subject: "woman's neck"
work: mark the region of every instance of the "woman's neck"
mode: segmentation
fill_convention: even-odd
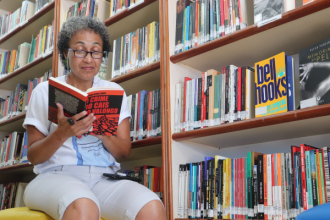
[[[73,73],[69,73],[66,78],[66,83],[79,89],[80,90],[85,92],[87,89],[92,88],[93,84],[93,79],[89,80],[84,80],[80,78],[75,76]]]

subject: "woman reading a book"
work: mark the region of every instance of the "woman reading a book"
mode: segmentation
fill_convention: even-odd
[[[103,173],[114,173],[120,169],[120,164],[115,161],[129,156],[131,148],[129,120],[130,116],[125,93],[122,100],[116,136],[92,135],[86,135],[91,128],[96,117],[92,113],[88,114],[85,110],[69,118],[64,115],[63,109],[73,108],[76,103],[65,99],[63,103],[57,103],[57,125],[48,120],[49,97],[49,87],[48,82],[43,82],[33,90],[23,126],[27,128],[28,145],[28,159],[34,166],[34,172],[39,175],[25,187],[24,202],[30,209],[43,211],[55,219],[72,220],[97,220],[101,217],[106,220],[128,219],[145,220],[166,220],[165,213],[162,203],[157,195],[144,186],[135,182],[126,180],[116,181],[103,177]],[[102,61],[110,49],[108,30],[103,23],[94,19],[86,17],[71,17],[64,23],[58,37],[58,46],[61,62],[65,65],[68,75],[56,78],[64,85],[70,85],[83,92],[90,88],[107,87],[122,89],[119,85],[96,77]],[[59,99],[63,94],[57,94]]]

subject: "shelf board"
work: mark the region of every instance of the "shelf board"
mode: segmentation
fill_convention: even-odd
[[[159,21],[159,0],[145,0],[144,2],[137,6],[131,9],[127,9],[111,17],[104,21],[105,25],[108,27],[108,31],[110,35],[110,42],[112,46],[114,40],[139,28],[146,26],[150,23],[154,21]]]
[[[146,7],[157,0],[144,0],[144,2],[130,9],[131,8],[126,8],[126,9],[110,17],[104,21],[105,25],[108,26],[109,26],[127,17],[128,17],[134,13],[140,10],[141,9]]]
[[[9,132],[18,131],[22,131],[26,130],[22,127],[23,122],[25,118],[26,113],[22,113],[18,115],[1,122],[0,123],[0,131]]]
[[[50,24],[50,26],[53,19],[54,21],[54,11],[55,1],[52,1],[52,2],[42,9],[30,18],[29,18],[27,23],[22,26],[18,27],[11,32],[0,39],[1,50],[2,49],[10,50],[17,49],[18,45],[24,42],[26,42],[31,43],[32,37],[33,34],[35,38],[37,34],[38,34],[40,29],[44,26]]]
[[[5,167],[1,167],[0,169],[0,173],[6,172],[13,171],[21,170],[26,168],[33,168],[33,165],[29,163],[21,163],[23,164],[18,164]],[[26,169],[28,170],[30,169]],[[32,172],[32,169],[31,170]]]
[[[232,64],[239,66],[243,66],[254,65],[254,63],[267,58],[284,51],[291,55],[299,52],[299,50],[330,37],[330,29],[324,28],[330,26],[330,19],[326,19],[330,12],[330,1],[323,0],[319,0],[297,8],[282,14],[282,18],[266,25],[260,27],[253,25],[241,30],[180,53],[170,56],[171,62],[184,64],[201,71],[205,71],[212,68],[218,70],[225,66]]]
[[[171,138],[175,141],[190,141],[211,146],[218,148],[222,148],[267,142],[271,141],[280,140],[330,133],[330,124],[328,123],[330,119],[330,104],[319,106],[268,116],[235,122],[216,126],[173,134]]]
[[[14,90],[17,84],[21,83],[26,85],[29,82],[27,81],[36,77],[42,77],[46,71],[52,69],[52,61],[53,53],[52,53],[44,57],[41,57],[22,67],[9,74],[1,79],[0,80],[0,89],[10,90]]]
[[[138,148],[152,145],[161,144],[161,136],[156,136],[158,137],[154,137],[140,140],[132,141],[132,149],[134,149]]]
[[[126,74],[124,74],[120,76],[110,79],[111,82],[120,83],[133,79],[140,76],[156,70],[159,69],[160,69],[160,61],[157,61],[157,62],[147,65],[141,68],[135,70]]]

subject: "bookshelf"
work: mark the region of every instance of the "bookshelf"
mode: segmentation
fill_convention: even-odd
[[[175,89],[176,84],[183,81],[184,77],[198,78],[202,76],[202,72],[212,69],[220,71],[222,67],[232,64],[236,66],[253,66],[257,62],[284,51],[289,55],[296,55],[299,50],[330,37],[330,32],[324,29],[325,25],[329,26],[329,20],[325,19],[330,11],[330,1],[318,0],[282,14],[282,18],[260,27],[253,25],[246,28],[180,53],[174,54],[176,23],[176,1],[166,1],[164,8],[165,18],[166,58],[166,72],[165,76],[166,86],[166,122],[167,128],[166,142],[168,170],[167,174],[168,184],[169,220],[182,220],[177,216],[179,191],[178,184],[179,164],[201,161],[207,156],[219,155],[232,158],[246,157],[247,152],[252,151],[267,153],[290,152],[290,145],[304,143],[322,147],[327,146],[330,135],[330,128],[327,124],[329,117],[329,105],[325,105],[293,111],[281,114],[242,121],[190,131],[174,133]]]

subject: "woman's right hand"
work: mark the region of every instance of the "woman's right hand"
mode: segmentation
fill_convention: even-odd
[[[58,108],[58,116],[57,114],[58,121],[58,125],[57,130],[61,136],[61,137],[65,138],[65,140],[73,136],[80,136],[87,132],[92,128],[93,122],[96,118],[92,113],[83,119],[78,121],[77,120],[85,116],[88,112],[84,111],[73,116],[70,118],[75,122],[73,126],[67,121],[69,118],[65,116],[63,111],[63,107],[60,103],[56,103],[56,104]]]

